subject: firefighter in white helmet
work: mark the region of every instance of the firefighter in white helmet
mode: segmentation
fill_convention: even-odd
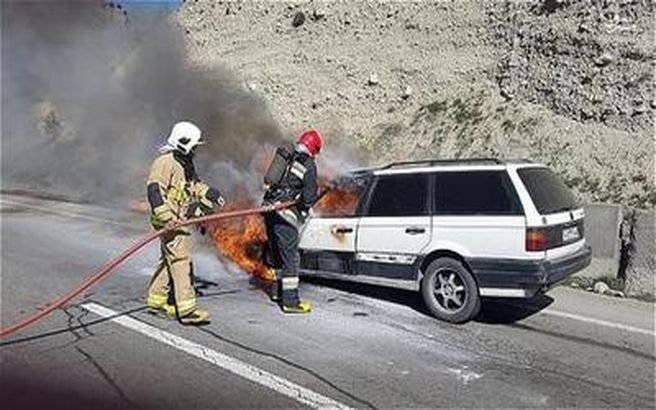
[[[194,169],[193,158],[196,148],[204,143],[201,138],[201,130],[191,122],[179,122],[174,125],[165,145],[159,149],[159,155],[152,164],[147,183],[147,194],[151,212],[151,224],[156,229],[161,229],[183,219],[202,215],[224,205],[224,200],[217,189],[209,187],[199,179]],[[209,312],[196,304],[196,296],[191,277],[191,252],[190,239],[191,231],[189,227],[182,227],[161,237],[161,254],[159,262],[151,280],[147,298],[147,303],[149,307],[175,317],[182,323],[197,324],[209,321]]]

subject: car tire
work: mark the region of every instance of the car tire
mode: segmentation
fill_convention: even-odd
[[[470,272],[460,261],[449,257],[440,257],[429,264],[424,274],[421,284],[421,293],[426,306],[436,318],[453,323],[464,323],[477,315],[481,306],[481,302],[477,284]]]

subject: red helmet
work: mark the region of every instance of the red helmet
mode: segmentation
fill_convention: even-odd
[[[311,129],[304,132],[300,135],[298,139],[298,143],[303,144],[309,151],[313,155],[319,153],[322,147],[322,139],[319,133],[315,129]]]

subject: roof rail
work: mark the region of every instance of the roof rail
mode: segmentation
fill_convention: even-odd
[[[388,169],[402,167],[424,166],[445,165],[477,164],[504,164],[504,162],[496,158],[467,158],[465,159],[441,159],[425,160],[415,161],[395,162],[382,167],[379,169]]]

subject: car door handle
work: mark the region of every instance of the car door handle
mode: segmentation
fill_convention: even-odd
[[[405,233],[411,235],[425,234],[426,230],[425,228],[414,227],[410,227],[405,229]]]
[[[343,226],[334,226],[331,228],[331,232],[335,234],[344,234],[353,233],[354,229],[352,228],[347,227]]]

